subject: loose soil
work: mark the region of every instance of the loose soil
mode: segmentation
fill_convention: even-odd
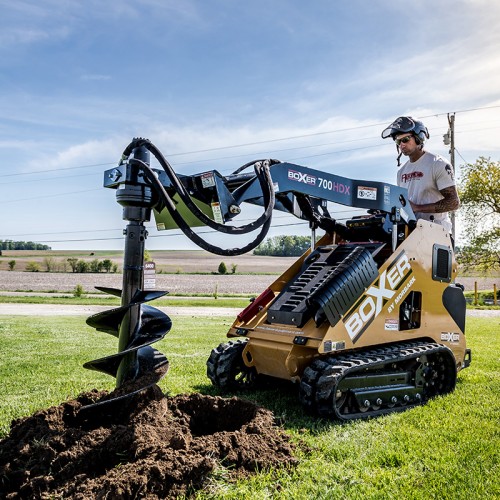
[[[297,464],[289,438],[277,425],[271,412],[242,399],[215,397],[197,394],[166,397],[155,384],[138,394],[102,404],[107,398],[118,396],[126,389],[108,394],[96,391],[80,395],[77,399],[37,412],[31,416],[13,421],[10,434],[0,442],[0,499],[24,498],[123,499],[135,498],[170,499],[182,494],[187,496],[202,488],[210,488],[210,476],[221,472],[228,481],[258,471],[278,466],[291,467]]]

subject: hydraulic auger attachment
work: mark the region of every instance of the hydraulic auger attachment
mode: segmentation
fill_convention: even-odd
[[[147,233],[144,223],[150,220],[151,212],[157,201],[157,197],[152,189],[138,180],[141,175],[139,166],[132,161],[129,177],[116,192],[117,202],[123,206],[123,219],[129,222],[124,231],[125,242],[122,290],[111,288],[96,287],[102,291],[121,298],[121,306],[89,317],[86,323],[98,330],[112,335],[118,338],[118,353],[85,363],[83,367],[106,373],[116,378],[116,387],[120,388],[126,384],[132,384],[123,394],[108,401],[114,401],[138,392],[158,382],[167,372],[169,364],[166,357],[150,345],[164,338],[171,328],[171,320],[165,313],[145,303],[165,295],[165,291],[143,291],[144,250]],[[134,149],[135,158],[148,163],[149,153],[145,147]]]
[[[216,172],[202,174],[194,177],[178,176],[158,149],[147,139],[135,138],[125,149],[117,167],[105,172],[104,187],[116,189],[116,201],[123,206],[123,219],[129,222],[125,230],[125,245],[122,290],[96,287],[100,290],[121,298],[121,306],[89,317],[87,323],[98,330],[118,337],[118,353],[85,363],[83,367],[106,373],[116,378],[116,389],[110,398],[105,398],[98,403],[85,406],[86,408],[125,398],[157,383],[168,371],[168,359],[150,345],[163,339],[172,326],[169,316],[145,303],[167,294],[167,292],[144,290],[144,253],[147,233],[144,223],[149,221],[154,210],[158,228],[164,224],[158,217],[162,211],[167,212],[178,227],[193,241],[205,250],[222,255],[240,255],[254,248],[263,240],[271,224],[271,217],[275,202],[274,189],[269,169],[277,160],[260,160],[243,166],[237,172],[253,166],[255,174],[236,175],[237,186],[256,180],[262,189],[257,194],[262,197],[263,213],[258,219],[248,225],[227,227],[223,224],[239,213],[239,206],[226,185],[227,179]],[[185,213],[191,213],[191,224],[208,226],[217,231],[238,235],[243,235],[259,229],[259,234],[243,247],[225,249],[208,243],[191,230],[191,226],[184,218]],[[150,153],[154,156],[162,169],[153,169],[150,165]]]

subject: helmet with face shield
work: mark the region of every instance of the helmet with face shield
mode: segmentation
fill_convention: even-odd
[[[390,137],[395,140],[396,136],[405,133],[412,133],[414,136],[417,143],[423,145],[426,139],[430,137],[428,130],[422,122],[409,116],[400,116],[396,120],[383,130],[381,135],[383,139]]]

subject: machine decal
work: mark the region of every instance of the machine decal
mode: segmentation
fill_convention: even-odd
[[[458,343],[460,338],[460,334],[458,333],[446,332],[442,332],[440,337],[442,341],[453,343]]]
[[[345,342],[341,341],[335,342],[333,342],[330,340],[323,342],[324,351],[325,353],[335,351],[341,350],[345,349]]]
[[[312,175],[308,173],[296,171],[296,170],[289,169],[287,175],[288,179],[320,188],[325,190],[339,193],[346,196],[350,195],[350,186],[341,182],[336,182],[332,180]],[[368,189],[375,189],[376,192],[376,188],[365,188]],[[376,198],[366,198],[369,199],[377,199]]]
[[[319,177],[318,179],[319,183],[319,187],[329,191],[337,192],[342,194],[349,195],[350,193],[350,187],[348,185]]]
[[[399,329],[399,321],[396,319],[394,319],[386,318],[384,328],[387,331],[398,331]]]
[[[215,181],[214,177],[213,172],[206,172],[200,175],[202,185],[205,189],[206,188],[215,186]]]
[[[377,198],[377,188],[371,187],[362,186],[358,186],[357,193],[357,198],[359,199],[363,199],[376,200]]]
[[[310,175],[306,173],[300,172],[293,170],[288,170],[288,178],[295,181],[314,186],[318,185],[317,184],[317,177]]]
[[[261,330],[265,330],[270,331],[274,333],[276,332],[288,334],[294,333],[292,334],[296,335],[303,335],[305,331],[294,329],[292,333],[292,331],[288,329],[284,329],[269,327],[261,325],[258,329],[259,331]]]
[[[391,305],[388,308],[388,312],[391,313],[401,300],[406,294],[413,285],[414,284],[416,280],[415,276],[413,276],[410,280],[405,286],[398,294]]]
[[[391,194],[390,186],[386,185],[384,185],[384,203],[387,205],[391,204],[390,203],[390,192]]]
[[[412,273],[412,269],[407,256],[403,250],[394,260],[387,269],[382,272],[379,277],[366,291],[357,302],[354,306],[353,312],[347,315],[343,322],[349,336],[354,344],[370,324],[380,313],[382,309],[394,296],[398,290],[406,280]],[[391,305],[392,306],[402,298],[412,285],[414,281],[414,276],[410,281],[398,295]]]
[[[224,223],[221,209],[220,204],[221,203],[215,202],[211,203],[211,205],[214,221],[222,225]]]

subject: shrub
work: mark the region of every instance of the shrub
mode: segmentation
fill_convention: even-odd
[[[113,262],[109,259],[104,259],[102,262],[102,268],[108,273],[110,272],[113,266]]]
[[[90,272],[97,273],[101,272],[103,268],[103,263],[97,259],[93,259],[89,264]]]
[[[83,287],[81,284],[77,284],[74,289],[73,292],[74,297],[75,297],[79,298],[83,296],[85,292]]]
[[[45,267],[46,271],[46,272],[50,272],[54,271],[55,265],[55,261],[53,257],[46,257],[43,259],[43,263]]]
[[[9,270],[9,271],[13,271],[15,267],[16,263],[16,261],[14,260],[12,260],[8,262]]]
[[[62,260],[58,262],[56,267],[57,271],[62,272],[67,272],[68,268],[68,264],[67,261],[63,260]]]
[[[85,261],[81,259],[79,260],[78,260],[76,264],[76,268],[75,272],[80,273],[84,273],[89,272],[89,264]]]
[[[227,267],[225,263],[223,262],[221,262],[218,267],[218,273],[221,274],[226,274],[227,272]]]
[[[40,270],[40,265],[36,262],[30,261],[26,266],[26,271],[31,272],[39,272]]]

